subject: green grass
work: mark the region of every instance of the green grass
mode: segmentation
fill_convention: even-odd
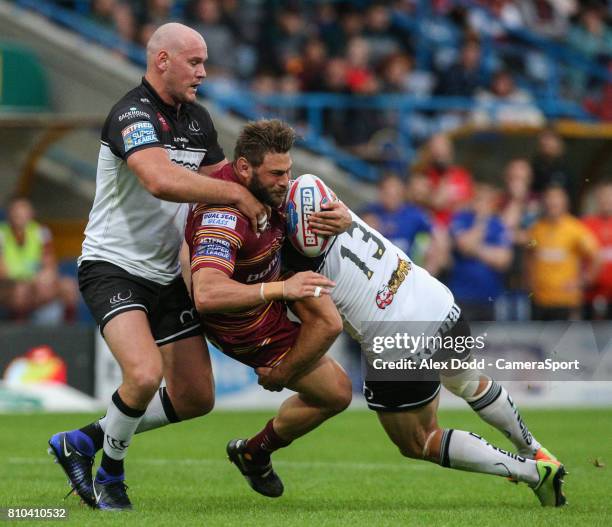
[[[94,416],[69,414],[0,416],[0,506],[68,506],[69,520],[59,525],[234,526],[366,526],[443,525],[454,526],[507,525],[519,526],[612,525],[612,467],[595,468],[595,457],[612,464],[612,410],[549,410],[523,412],[535,436],[564,461],[570,473],[565,479],[569,505],[563,509],[543,509],[526,485],[513,485],[500,478],[449,470],[428,463],[403,459],[385,436],[373,412],[347,411],[275,455],[275,465],[285,484],[285,495],[275,501],[255,494],[225,457],[224,446],[230,438],[250,435],[261,428],[271,413],[216,412],[204,418],[136,436],[126,463],[130,495],[137,512],[130,514],[105,514],[82,507],[74,496],[62,501],[67,488],[65,476],[46,453],[46,441],[53,432],[76,427],[92,420]],[[475,431],[499,446],[511,447],[501,435],[467,411],[440,412],[441,426]]]

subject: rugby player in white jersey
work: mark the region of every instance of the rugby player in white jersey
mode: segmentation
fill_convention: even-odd
[[[515,482],[525,482],[531,487],[543,506],[561,506],[566,503],[562,490],[565,468],[530,433],[506,389],[483,373],[472,369],[463,369],[443,375],[435,372],[427,378],[402,371],[402,378],[385,379],[384,374],[364,383],[364,393],[369,408],[375,411],[385,431],[404,456],[436,463],[444,467],[507,477]],[[413,263],[408,256],[351,212],[353,223],[349,230],[337,236],[325,254],[316,259],[304,257],[287,244],[285,267],[296,271],[315,270],[337,283],[330,294],[343,319],[345,328],[361,344],[362,352],[369,364],[381,356],[374,351],[374,338],[413,330],[418,334],[466,339],[470,334],[470,329],[449,289],[423,269]],[[440,379],[446,388],[469,403],[482,419],[505,434],[518,449],[518,454],[507,452],[492,445],[476,434],[460,430],[439,428],[436,417],[439,399]],[[441,350],[433,353],[433,359],[438,360],[469,356]],[[267,377],[273,375],[273,368],[259,368],[260,384],[268,384]],[[324,233],[326,227],[314,220],[309,225]],[[431,357],[429,350],[420,350],[420,358]]]
[[[104,417],[77,430],[55,433],[49,441],[50,451],[69,477],[71,486],[90,507],[108,510],[123,510],[132,508],[124,482],[124,460],[133,434],[205,414],[213,408],[214,390],[210,359],[197,314],[180,275],[179,255],[188,203],[199,202],[234,205],[248,217],[254,229],[260,218],[265,218],[265,208],[244,186],[205,177],[227,162],[217,140],[217,133],[207,110],[196,101],[197,88],[205,77],[206,44],[199,33],[181,24],[171,23],[158,27],[147,45],[147,70],[141,84],[121,98],[110,111],[102,131],[96,183],[96,193],[79,262],[79,283],[82,294],[122,372],[123,382],[114,394]],[[92,474],[94,455],[103,448],[101,463],[94,480]],[[163,376],[166,386],[159,388]]]

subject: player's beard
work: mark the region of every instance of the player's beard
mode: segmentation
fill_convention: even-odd
[[[273,193],[267,188],[260,184],[257,172],[253,169],[253,177],[247,187],[252,194],[261,202],[274,208],[279,207],[284,201],[286,194],[286,190],[278,193]]]

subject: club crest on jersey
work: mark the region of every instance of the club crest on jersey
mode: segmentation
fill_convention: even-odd
[[[237,224],[237,217],[235,214],[222,212],[207,212],[203,214],[202,219],[201,226],[211,226],[226,227],[231,229],[235,229]]]
[[[123,138],[125,150],[126,152],[133,148],[146,144],[159,141],[158,140],[153,124],[147,121],[141,121],[130,124],[120,132]]]
[[[407,260],[403,260],[398,257],[398,266],[393,272],[387,284],[383,285],[376,295],[376,304],[379,309],[384,309],[392,303],[395,295],[411,269],[411,263]]]
[[[317,246],[318,242],[317,235],[311,231],[308,225],[308,217],[314,212],[315,206],[314,198],[315,194],[313,187],[302,187],[300,190],[300,198],[302,206],[302,218],[304,247],[308,247]]]

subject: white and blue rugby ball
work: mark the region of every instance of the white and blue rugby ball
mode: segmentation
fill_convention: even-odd
[[[298,177],[292,184],[287,196],[286,207],[287,235],[293,246],[301,253],[308,257],[317,257],[325,251],[333,237],[317,235],[308,228],[308,218],[311,214],[321,210],[321,205],[328,201],[336,201],[337,197],[325,184],[319,177],[311,174],[305,174]]]

